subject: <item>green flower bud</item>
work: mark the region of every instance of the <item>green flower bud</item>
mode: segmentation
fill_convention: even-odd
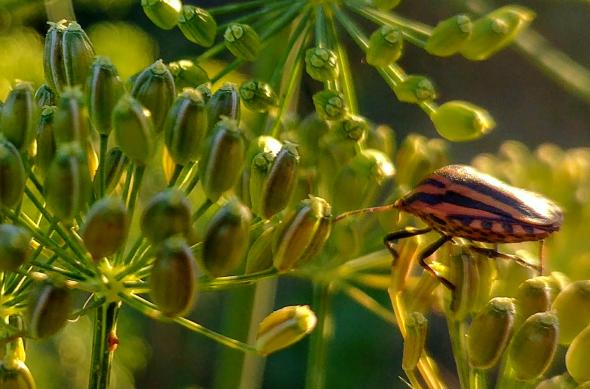
[[[52,106],[56,105],[56,96],[54,92],[50,87],[43,83],[37,90],[34,95],[34,99],[38,107],[42,108],[46,106]]]
[[[177,90],[182,90],[185,88],[195,88],[209,81],[209,77],[206,71],[200,66],[189,60],[178,60],[180,61],[168,63],[168,67],[174,79],[175,85]]]
[[[182,2],[179,0],[142,0],[141,4],[146,15],[155,25],[162,29],[169,30],[175,27],[179,18],[182,6]]]
[[[405,325],[407,334],[404,340],[402,367],[405,371],[410,371],[415,369],[421,356],[425,346],[428,322],[421,312],[410,312],[405,320]]]
[[[158,132],[162,131],[164,122],[167,114],[176,95],[176,91],[173,76],[162,60],[158,60],[142,71],[135,81],[130,94],[135,98],[146,108],[150,111],[155,130]]]
[[[88,138],[88,114],[83,102],[83,95],[80,89],[66,87],[60,97],[57,109],[54,116],[54,134],[55,140],[58,145],[70,142],[76,142],[81,146],[85,145]]]
[[[102,135],[109,135],[111,128],[111,119],[114,108],[124,91],[123,85],[113,64],[106,57],[97,57],[92,65],[87,83],[87,103],[90,121],[95,129]]]
[[[430,54],[443,57],[450,56],[458,52],[469,38],[471,34],[473,27],[471,20],[467,15],[459,14],[440,22],[434,29],[431,35],[428,39],[424,48]]]
[[[509,5],[499,8],[477,20],[473,24],[473,29],[471,35],[461,49],[461,54],[468,59],[473,60],[484,60],[508,45],[512,42],[516,35],[530,24],[535,17],[535,13],[531,10],[525,7],[516,5]]]
[[[236,183],[240,175],[245,152],[245,146],[241,131],[237,126],[236,122],[232,120],[222,120],[213,129],[211,134],[205,142],[201,159],[199,163],[199,177],[206,195],[208,199],[214,202],[220,197],[222,193],[233,187]]]
[[[37,134],[36,141],[37,145],[36,164],[44,175],[46,175],[55,156],[57,147],[55,141],[53,121],[54,123],[54,116],[56,108],[52,106],[46,106],[42,111],[39,119],[39,123],[37,127]]]
[[[321,119],[326,120],[339,120],[344,118],[348,110],[346,106],[343,94],[339,92],[330,90],[323,90],[313,95],[313,100],[316,112]]]
[[[69,290],[46,283],[40,286],[36,292],[32,294],[28,309],[29,324],[28,331],[31,337],[36,338],[46,338],[53,335],[65,326],[70,315],[72,304],[71,294]]]
[[[588,356],[590,352],[590,324],[580,332],[573,340],[567,351],[565,360],[568,373],[574,378],[576,382],[581,383],[586,381],[590,381],[590,371],[588,368]]]
[[[560,332],[559,343],[566,345],[570,343],[590,322],[590,280],[576,281],[567,286],[556,298],[552,305],[552,309],[556,314],[559,319],[560,325]]]
[[[511,336],[514,325],[515,317],[515,306],[512,299],[504,297],[496,297],[489,301],[485,307],[477,315],[473,320],[467,334],[467,348],[470,365],[474,368],[483,369],[490,369],[496,365],[507,346]]]
[[[307,50],[305,56],[306,72],[315,80],[322,82],[338,79],[337,78],[339,74],[338,61],[336,54],[331,50],[321,47],[315,47]]]
[[[285,272],[303,264],[320,250],[327,239],[330,231],[331,223],[331,205],[321,198],[310,196],[310,198],[301,202],[297,207],[286,215],[282,222],[276,229],[273,239],[273,251],[274,255],[273,262],[276,269],[281,272]]]
[[[82,211],[86,205],[90,193],[89,189],[90,177],[85,154],[77,143],[66,143],[59,147],[47,175],[45,184],[46,200],[54,215],[65,221],[70,221]]]
[[[530,316],[538,312],[543,312],[550,309],[551,303],[550,289],[546,282],[540,277],[535,277],[525,281],[520,285],[516,296],[518,309],[518,315],[521,322]]]
[[[516,377],[521,380],[531,380],[540,377],[549,367],[553,359],[557,347],[559,324],[558,319],[552,312],[540,312],[529,317],[515,334],[511,342],[509,352],[510,361]]]
[[[272,251],[272,237],[274,230],[273,226],[264,230],[252,243],[248,251],[246,262],[246,268],[245,273],[248,274],[254,273],[266,270],[272,267],[273,263],[272,258],[273,258]]]
[[[208,130],[208,115],[206,107],[201,95],[197,90],[187,88],[176,98],[168,114],[164,127],[165,144],[172,158],[177,164],[184,165],[191,161],[197,161],[201,149],[203,140]]]
[[[34,91],[32,87],[29,83],[19,82],[10,92],[7,97],[2,108],[2,114],[0,117],[0,131],[8,141],[10,141],[15,147],[21,151],[27,150],[34,136],[34,129],[37,112],[37,106],[34,99]]]
[[[371,0],[371,4],[375,7],[382,10],[390,10],[397,6],[402,1],[400,0]]]
[[[191,220],[192,216],[191,205],[186,196],[179,190],[175,188],[169,188],[155,195],[146,205],[141,217],[141,229],[144,236],[152,243],[157,243],[162,241],[167,238],[178,234],[187,237],[191,231]]]
[[[262,43],[260,38],[254,29],[250,26],[246,24],[232,23],[227,28],[224,34],[225,45],[230,52],[239,59],[247,61],[255,61],[262,47]]]
[[[453,141],[467,141],[476,139],[487,133],[495,126],[495,122],[486,110],[467,102],[461,101],[452,101],[443,104],[429,115],[438,133],[444,138]]]
[[[224,276],[235,270],[240,264],[245,254],[248,247],[251,216],[249,209],[242,204],[235,198],[224,205],[213,217],[209,222],[206,229],[206,234],[203,243],[203,250],[202,254],[203,264],[207,272],[214,277]]]
[[[8,141],[0,138],[0,206],[8,208],[16,207],[21,200],[24,192],[26,178],[26,174],[21,156],[17,149]]]
[[[31,236],[27,231],[20,227],[9,224],[0,224],[0,271],[4,272],[15,271],[23,264],[27,261],[31,253]]]
[[[108,151],[105,160],[105,186],[107,194],[112,192],[120,182],[123,174],[129,165],[130,161],[124,154],[119,147],[114,147]],[[94,184],[96,188],[99,183],[95,175]]]
[[[419,103],[423,101],[432,100],[436,98],[436,91],[431,81],[427,78],[423,76],[413,75],[409,75],[400,83],[396,85],[393,89],[396,96],[399,101],[409,103]]]
[[[367,132],[366,137],[365,143],[367,148],[372,149],[378,150],[382,152],[387,156],[391,158],[395,155],[396,147],[396,133],[394,129],[387,125],[381,124],[381,125],[369,127],[369,131]]]
[[[250,80],[245,82],[240,86],[239,91],[241,99],[245,106],[249,109],[256,112],[267,112],[272,107],[278,106],[278,98],[271,86],[267,83],[256,80]]]
[[[138,101],[130,96],[126,95],[119,100],[113,111],[112,120],[112,127],[114,131],[116,140],[122,151],[130,158],[140,163],[146,164],[153,153],[155,147],[154,142],[155,134],[150,112],[145,109]]]
[[[126,207],[120,198],[106,197],[93,204],[88,213],[80,234],[85,245],[88,251],[92,256],[94,260],[98,260],[116,253],[124,244],[127,238],[129,230],[129,220]]]
[[[403,36],[402,31],[398,26],[384,25],[370,35],[368,48],[366,54],[367,63],[376,67],[386,67],[395,62],[400,58],[403,52]]]
[[[50,88],[56,92],[60,93],[67,84],[66,79],[63,55],[62,41],[64,32],[67,26],[67,20],[63,20],[57,23],[49,22],[50,28],[49,28],[45,38],[43,63],[44,65],[45,78]]]
[[[183,5],[178,22],[178,26],[186,38],[190,41],[204,47],[210,47],[214,42],[216,34],[217,26],[216,22],[209,12],[204,9],[189,5]]]
[[[197,290],[197,273],[196,262],[191,250],[183,238],[177,237],[171,237],[162,242],[158,249],[154,263],[151,270],[150,287],[150,295],[157,307],[164,315],[172,317],[186,314],[193,306]]]
[[[299,162],[299,155],[296,146],[291,143],[285,143],[274,159],[265,182],[262,192],[262,205],[261,209],[263,217],[268,219],[286,207],[294,191],[297,177],[297,169]]]
[[[224,116],[239,123],[240,119],[240,99],[237,87],[232,83],[226,83],[213,94],[208,102],[209,118],[209,127],[213,128],[222,118]]]
[[[381,193],[382,185],[386,183],[395,173],[395,167],[388,157],[384,154],[376,150],[365,149],[355,157],[339,171],[334,182],[334,188],[332,193],[337,194],[334,198],[333,206],[337,214],[346,211],[369,206],[374,204],[377,198]]]
[[[63,33],[62,40],[63,59],[64,63],[65,77],[67,85],[72,86],[79,85],[84,86],[90,72],[90,67],[94,59],[95,54],[94,49],[87,35],[78,23],[71,21]]]
[[[32,375],[23,361],[15,360],[10,364],[6,361],[0,361],[0,387],[7,389],[36,389],[36,385]]]
[[[264,356],[268,355],[274,352],[287,347],[297,342],[311,332],[315,327],[317,323],[317,319],[313,311],[307,306],[288,306],[273,312],[265,318],[259,324],[256,339],[256,346],[258,353]]]

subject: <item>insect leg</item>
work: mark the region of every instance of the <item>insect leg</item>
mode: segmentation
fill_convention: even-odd
[[[521,265],[526,267],[531,268],[542,273],[543,266],[541,258],[541,265],[534,265],[528,262],[522,258],[516,255],[508,254],[499,252],[494,249],[486,248],[470,245],[469,248],[473,251],[481,254],[486,256],[491,259],[495,258],[499,258],[513,260]]]
[[[539,243],[539,252],[540,270],[540,275],[543,275],[544,265],[544,240],[540,240]]]
[[[444,244],[453,238],[449,236],[444,235],[434,242],[421,252],[419,256],[419,262],[422,267],[433,275],[439,280],[448,288],[451,290],[455,290],[455,285],[453,284],[447,279],[439,275],[425,260],[429,257]]]
[[[384,243],[386,247],[393,257],[396,259],[398,258],[399,254],[394,247],[394,243],[398,240],[418,235],[424,234],[431,231],[433,229],[429,227],[418,229],[420,228],[406,227],[404,229],[387,234],[384,239]]]

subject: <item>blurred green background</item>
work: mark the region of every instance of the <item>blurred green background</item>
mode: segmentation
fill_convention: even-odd
[[[484,62],[471,62],[461,58],[437,58],[409,45],[400,65],[412,73],[429,75],[438,87],[441,102],[456,99],[467,100],[487,108],[497,121],[497,129],[482,140],[451,146],[452,160],[458,162],[469,162],[477,153],[497,151],[503,141],[510,139],[522,141],[532,149],[543,143],[552,142],[563,148],[590,146],[590,96],[580,97],[552,79],[525,56],[512,49],[505,50]],[[206,339],[178,327],[148,320],[125,307],[121,313],[120,334],[121,343],[116,357],[113,388],[207,388],[213,385],[215,369],[223,348]],[[340,294],[335,299],[335,312],[327,378],[328,388],[404,388],[400,366],[401,340],[397,330]],[[166,31],[158,29],[145,16],[137,0],[75,0],[74,5],[76,18],[89,34],[98,54],[110,56],[124,79],[161,57],[165,62],[197,56],[203,50],[188,42],[177,29]],[[0,100],[4,99],[13,79],[29,80],[38,85],[43,82],[42,45],[47,19],[43,2],[34,0],[0,0]],[[91,345],[89,318],[81,318],[52,340],[32,342],[27,362],[41,389],[86,387]],[[362,113],[373,121],[387,123],[397,131],[398,139],[413,131],[431,138],[437,136],[426,115],[414,105],[399,103],[375,71],[364,63],[360,52],[349,42],[349,52]],[[587,27],[590,19],[590,2],[579,0],[536,0],[518,2],[537,11],[537,18],[532,26],[551,43],[582,65],[590,66],[590,31]],[[304,386],[307,340],[267,358],[263,388],[300,388]],[[400,14],[433,25],[438,21],[463,10],[460,1],[404,1],[397,10]],[[203,293],[191,318],[213,329],[220,329],[221,311],[228,293]],[[311,286],[300,279],[280,278],[275,306],[311,303]],[[443,325],[432,325],[428,346],[442,367],[452,373],[451,351]],[[301,92],[302,110],[312,111],[311,97],[314,88],[310,80],[305,80]],[[221,4],[225,1],[185,1],[203,7]],[[385,306],[389,306],[387,295],[382,292],[371,295]],[[493,6],[501,6],[510,2],[496,1]],[[433,316],[433,322],[444,320]],[[373,28],[365,23],[365,31]]]

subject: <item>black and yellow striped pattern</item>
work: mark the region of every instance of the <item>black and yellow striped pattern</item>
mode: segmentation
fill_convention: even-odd
[[[449,165],[435,171],[427,177],[412,191],[396,202],[395,207],[419,217],[436,230],[445,235],[460,237],[482,242],[507,243],[541,240],[560,228],[563,218],[563,213],[557,205],[538,194],[510,186],[488,175],[479,172],[471,167],[462,165]]]

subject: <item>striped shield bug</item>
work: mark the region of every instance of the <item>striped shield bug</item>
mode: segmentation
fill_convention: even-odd
[[[391,205],[349,212],[338,216],[335,221],[353,214],[379,211],[394,208],[417,216],[428,225],[424,228],[416,228],[408,227],[402,230],[390,233],[384,239],[385,245],[394,257],[398,256],[393,244],[398,240],[435,231],[443,235],[418,255],[420,265],[437,277],[446,286],[454,290],[454,286],[450,281],[439,275],[425,260],[447,242],[456,237],[478,242],[493,243],[513,243],[531,241],[540,241],[559,229],[563,220],[563,213],[555,203],[538,194],[508,185],[471,167],[463,165],[449,165],[436,170],[426,177],[411,191]],[[488,256],[512,259],[528,266],[532,266],[518,256],[500,253],[493,249],[475,246],[469,248]]]

